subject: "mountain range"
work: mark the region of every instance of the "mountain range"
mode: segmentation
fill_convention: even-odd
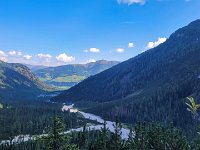
[[[90,76],[94,75],[103,71],[119,63],[120,62],[114,61],[99,60],[99,61],[89,63],[85,64],[72,64],[61,66],[55,67],[51,67],[34,70],[33,71],[37,77],[39,77],[40,80],[45,82],[45,83],[56,87],[60,89],[67,89],[75,85]],[[36,67],[31,67],[34,68]]]
[[[8,100],[13,99],[18,100],[26,98],[30,98],[44,91],[47,91],[53,89],[39,80],[31,71],[27,66],[21,64],[13,63],[8,63],[1,61],[0,62],[0,98],[4,100]]]
[[[94,113],[113,120],[118,116],[122,122],[133,123],[139,121],[159,121],[165,123],[173,122],[176,126],[183,126],[187,127],[191,124],[190,115],[186,110],[185,102],[187,96],[194,96],[197,100],[200,99],[200,51],[200,20],[196,20],[188,25],[175,31],[167,40],[166,42],[152,49],[146,51],[133,58],[132,58],[98,74],[88,78],[57,96],[51,99],[52,101],[74,103],[86,111]],[[86,105],[81,105],[85,103]]]

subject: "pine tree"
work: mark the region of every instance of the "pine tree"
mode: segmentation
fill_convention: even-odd
[[[48,135],[43,137],[42,139],[46,141],[47,145],[47,148],[50,150],[76,150],[78,149],[76,145],[70,144],[70,137],[69,135],[64,133],[64,125],[59,117],[54,113],[53,122],[53,127],[50,127],[48,134]]]
[[[105,120],[103,126],[100,131],[99,136],[95,144],[95,148],[99,150],[108,150],[109,148],[109,131],[107,127],[106,126],[106,122]]]
[[[132,130],[131,128],[130,130],[130,134],[129,132],[128,140],[126,142],[126,150],[132,150],[134,146],[134,142],[135,134]]]
[[[116,119],[116,123],[115,121],[114,127],[115,129],[113,134],[112,132],[111,139],[111,146],[110,144],[111,148],[111,149],[116,150],[121,150],[123,147],[123,142],[121,138],[122,133],[121,128],[122,130],[122,126],[117,117]]]
[[[106,126],[106,121],[104,121],[104,124],[102,129],[101,127],[100,138],[100,143],[102,146],[102,150],[106,150],[107,148],[107,143],[109,139],[109,137],[108,136],[110,135],[108,135],[109,131],[107,127]]]
[[[146,124],[144,123],[139,123],[135,126],[134,131],[135,133],[134,140],[131,141],[131,150],[133,149],[134,150],[139,150],[137,149],[144,150],[148,149],[147,136]]]

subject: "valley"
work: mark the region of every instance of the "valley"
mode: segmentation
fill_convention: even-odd
[[[0,150],[200,150],[200,10],[200,0],[195,0],[90,0],[64,0],[19,0],[0,0]]]
[[[149,122],[162,122],[164,125],[174,121],[175,126],[186,129],[187,128],[192,128],[192,119],[186,110],[185,102],[187,96],[193,96],[198,100],[200,99],[199,95],[200,81],[198,77],[200,72],[200,52],[199,54],[200,46],[199,40],[200,38],[200,20],[196,20],[188,25],[175,31],[164,43],[154,48],[142,53],[107,70],[91,77],[63,92],[59,95],[51,99],[51,101],[60,102],[71,102],[80,107],[83,106],[79,104],[86,103],[90,105],[91,102],[91,107],[84,108],[86,112],[93,113],[107,119],[115,120],[115,116],[118,116],[122,122],[131,124],[140,121]]]
[[[79,113],[83,118],[88,119],[88,121],[89,121],[86,125],[86,130],[101,130],[103,127],[104,121],[106,124],[106,128],[112,132],[114,133],[115,131],[114,122],[110,121],[105,121],[99,116],[98,116],[91,114],[80,111],[78,109],[74,108],[73,109],[73,105],[63,105],[62,109],[60,109],[64,112],[65,111],[69,111],[71,113]],[[22,135],[14,136],[12,140],[13,141],[8,140],[4,140],[0,141],[0,145],[9,144],[19,144],[25,142],[31,141],[32,140],[36,140],[36,137],[40,137],[47,136],[46,134],[42,134],[40,135]],[[130,132],[130,130],[126,128],[122,128],[121,131],[122,131],[121,138],[125,140],[128,140],[128,136]],[[64,132],[64,134],[68,134],[72,132],[81,132],[83,131],[83,127],[78,127],[80,128],[75,128],[69,129],[69,130]],[[90,122],[89,120],[93,121],[95,121],[95,124],[91,123]]]
[[[62,66],[54,67],[50,67],[39,69],[35,69],[35,67],[32,67],[34,73],[39,79],[47,84],[56,88],[59,90],[64,90],[68,89],[73,86],[77,84],[87,78],[91,76],[99,73],[119,63],[118,61],[113,61],[99,60],[99,61],[83,64],[74,64]]]

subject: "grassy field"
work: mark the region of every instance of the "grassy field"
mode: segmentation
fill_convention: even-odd
[[[71,75],[73,76],[68,76],[58,77],[54,79],[52,79],[52,81],[59,82],[79,82],[85,79],[87,77],[83,76]]]
[[[84,76],[80,76],[76,75],[67,76],[67,75],[54,78],[53,78],[49,75],[48,74],[44,77],[40,77],[39,79],[44,82],[46,82],[46,83],[55,87],[59,90],[64,90],[68,89],[73,85],[80,82],[88,77]]]

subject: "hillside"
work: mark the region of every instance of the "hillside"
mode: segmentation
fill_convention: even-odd
[[[43,83],[33,74],[29,68],[21,64],[7,63],[0,61],[0,96],[2,100],[6,100],[13,99],[18,100],[24,98],[32,99],[33,97],[40,93],[44,90],[50,90],[51,88]]]
[[[114,119],[117,114],[123,122],[148,121],[160,121],[164,123],[174,122],[175,125],[180,126],[187,126],[190,122],[190,118],[185,106],[185,97],[192,95],[197,99],[200,98],[199,89],[200,91],[200,78],[199,80],[200,70],[200,20],[196,20],[187,26],[180,29],[173,33],[166,42],[131,59],[117,65],[97,75],[90,77],[77,85],[64,92],[58,96],[53,98],[52,101],[63,102],[76,102],[77,104],[81,103],[95,102],[100,104],[95,107],[86,110],[101,115],[106,118]]]
[[[92,75],[94,75],[103,71],[119,63],[120,62],[115,61],[111,61],[101,60],[100,61],[84,64],[73,64],[55,67],[52,67],[41,69],[34,71],[35,75],[39,77],[42,81],[46,82],[47,84],[55,86],[61,89],[67,89],[75,85],[81,81]]]

